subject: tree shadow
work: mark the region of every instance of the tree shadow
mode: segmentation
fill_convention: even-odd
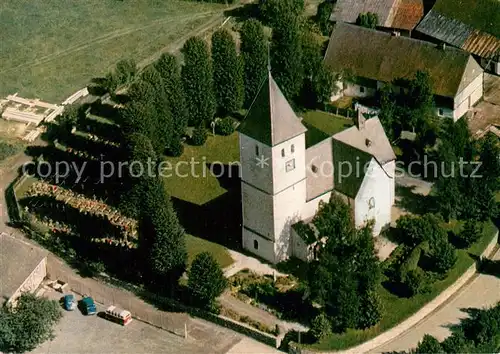
[[[393,280],[387,280],[382,282],[382,286],[389,292],[394,295],[400,298],[408,298],[412,297],[412,293],[408,287],[408,286],[400,282]]]
[[[435,197],[429,195],[425,196],[421,194],[414,193],[415,186],[408,187],[406,186],[396,185],[396,196],[399,197],[395,204],[398,207],[407,211],[411,213],[423,215],[422,214],[437,212],[437,207]]]
[[[481,258],[477,260],[477,268],[480,273],[494,276],[498,278],[500,278],[500,260],[493,260],[486,258]]]
[[[113,105],[108,103],[103,103],[102,100],[97,100],[91,104],[90,109],[90,113],[97,116],[107,119],[115,123],[115,124],[119,124],[121,120],[121,116],[119,108]]]
[[[240,181],[237,170],[238,166],[220,165],[209,165],[214,170],[220,185],[228,191],[220,196],[202,205],[199,205],[176,198],[172,196],[172,201],[180,221],[187,233],[223,245],[228,248],[236,250],[241,250],[241,225],[242,221],[241,208],[241,192]]]
[[[251,18],[257,18],[259,14],[259,10],[258,5],[257,3],[249,3],[231,10],[227,10],[223,12],[225,17],[230,17],[234,18],[237,22],[242,22]]]

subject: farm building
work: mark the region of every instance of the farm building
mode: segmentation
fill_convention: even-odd
[[[415,27],[424,15],[424,0],[382,0],[378,1],[366,0],[338,0],[331,15],[330,20],[334,22],[338,22],[355,23],[360,13],[366,13],[370,12],[376,14],[378,18],[378,27],[383,30],[393,30],[402,32],[404,34],[409,34]]]
[[[7,96],[5,100],[0,101],[0,109],[2,112],[2,118],[6,120],[10,120],[31,125],[37,126],[43,121],[49,122],[55,119],[64,109],[64,107],[44,102],[37,99],[33,100],[20,97],[15,94]]]
[[[457,19],[442,14],[435,10],[431,10],[416,28],[416,35],[423,39],[440,42],[443,42],[468,52],[475,56],[480,64],[487,70],[500,76],[500,37],[491,34],[476,28]],[[500,1],[498,11],[500,14]]]
[[[373,97],[381,87],[398,79],[410,79],[414,77],[417,71],[426,71],[430,76],[432,82],[436,106],[436,114],[442,117],[448,117],[456,120],[463,116],[483,95],[483,70],[470,54],[462,50],[383,32],[344,23],[338,23],[331,36],[324,60],[327,67],[343,76],[343,81],[338,81],[339,93],[331,97],[333,101],[342,96],[361,97]]]
[[[0,285],[0,295],[2,298],[2,303],[15,303],[16,299],[24,292],[32,292],[36,290],[47,275],[46,270],[47,252],[27,243],[3,233],[0,236],[0,274],[1,278]]]

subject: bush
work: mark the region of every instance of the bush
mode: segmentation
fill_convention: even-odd
[[[362,317],[360,320],[359,328],[364,329],[369,328],[377,324],[381,319],[383,312],[383,307],[382,302],[378,294],[374,291],[371,291],[366,294],[366,297],[362,303],[362,308],[360,312]]]
[[[482,224],[474,220],[470,219],[466,221],[464,226],[461,232],[457,236],[464,248],[468,248],[473,244],[478,241],[481,236],[482,232]]]
[[[318,341],[329,336],[332,332],[332,327],[331,323],[325,313],[320,313],[312,320],[311,325],[309,332],[314,339]]]
[[[17,146],[4,142],[0,142],[0,161],[5,159],[15,154],[19,151],[19,148]]]
[[[184,151],[184,146],[180,140],[176,139],[174,139],[171,143],[168,149],[168,152],[169,156],[178,157],[182,155]]]
[[[456,250],[449,242],[445,240],[437,243],[430,251],[430,255],[432,259],[435,270],[440,273],[446,273],[449,269],[453,267],[457,259]]]
[[[410,270],[405,274],[404,274],[402,279],[402,283],[406,285],[412,297],[417,294],[428,292],[429,286],[426,278],[424,272],[419,268],[414,269]]]
[[[438,353],[443,353],[443,351],[441,345],[437,339],[430,335],[426,334],[418,345],[415,352],[418,353],[426,354],[433,353],[431,354]]]
[[[226,118],[218,120],[216,123],[215,129],[217,134],[225,136],[231,135],[234,131],[235,130],[234,126],[234,122],[232,118],[228,117],[226,117]]]
[[[206,142],[207,138],[207,132],[204,126],[200,125],[194,129],[193,135],[191,139],[192,144],[196,146],[201,146]]]

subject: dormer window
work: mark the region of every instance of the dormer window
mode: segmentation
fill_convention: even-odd
[[[292,143],[291,148],[291,153],[294,153],[295,149],[294,150],[294,146]]]
[[[372,143],[370,139],[365,139],[365,143],[367,147],[370,147]]]
[[[259,156],[259,147],[257,144],[255,147],[255,152],[256,156]]]
[[[281,152],[281,156],[284,157],[285,157],[285,149],[282,149]]]
[[[318,170],[317,166],[313,165],[312,164],[311,169],[313,173],[317,173],[318,171]]]

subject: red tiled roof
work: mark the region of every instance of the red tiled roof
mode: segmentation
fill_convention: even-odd
[[[423,0],[401,0],[401,2],[398,6],[393,20],[391,26],[393,28],[410,30],[414,29],[424,14],[424,7]]]

